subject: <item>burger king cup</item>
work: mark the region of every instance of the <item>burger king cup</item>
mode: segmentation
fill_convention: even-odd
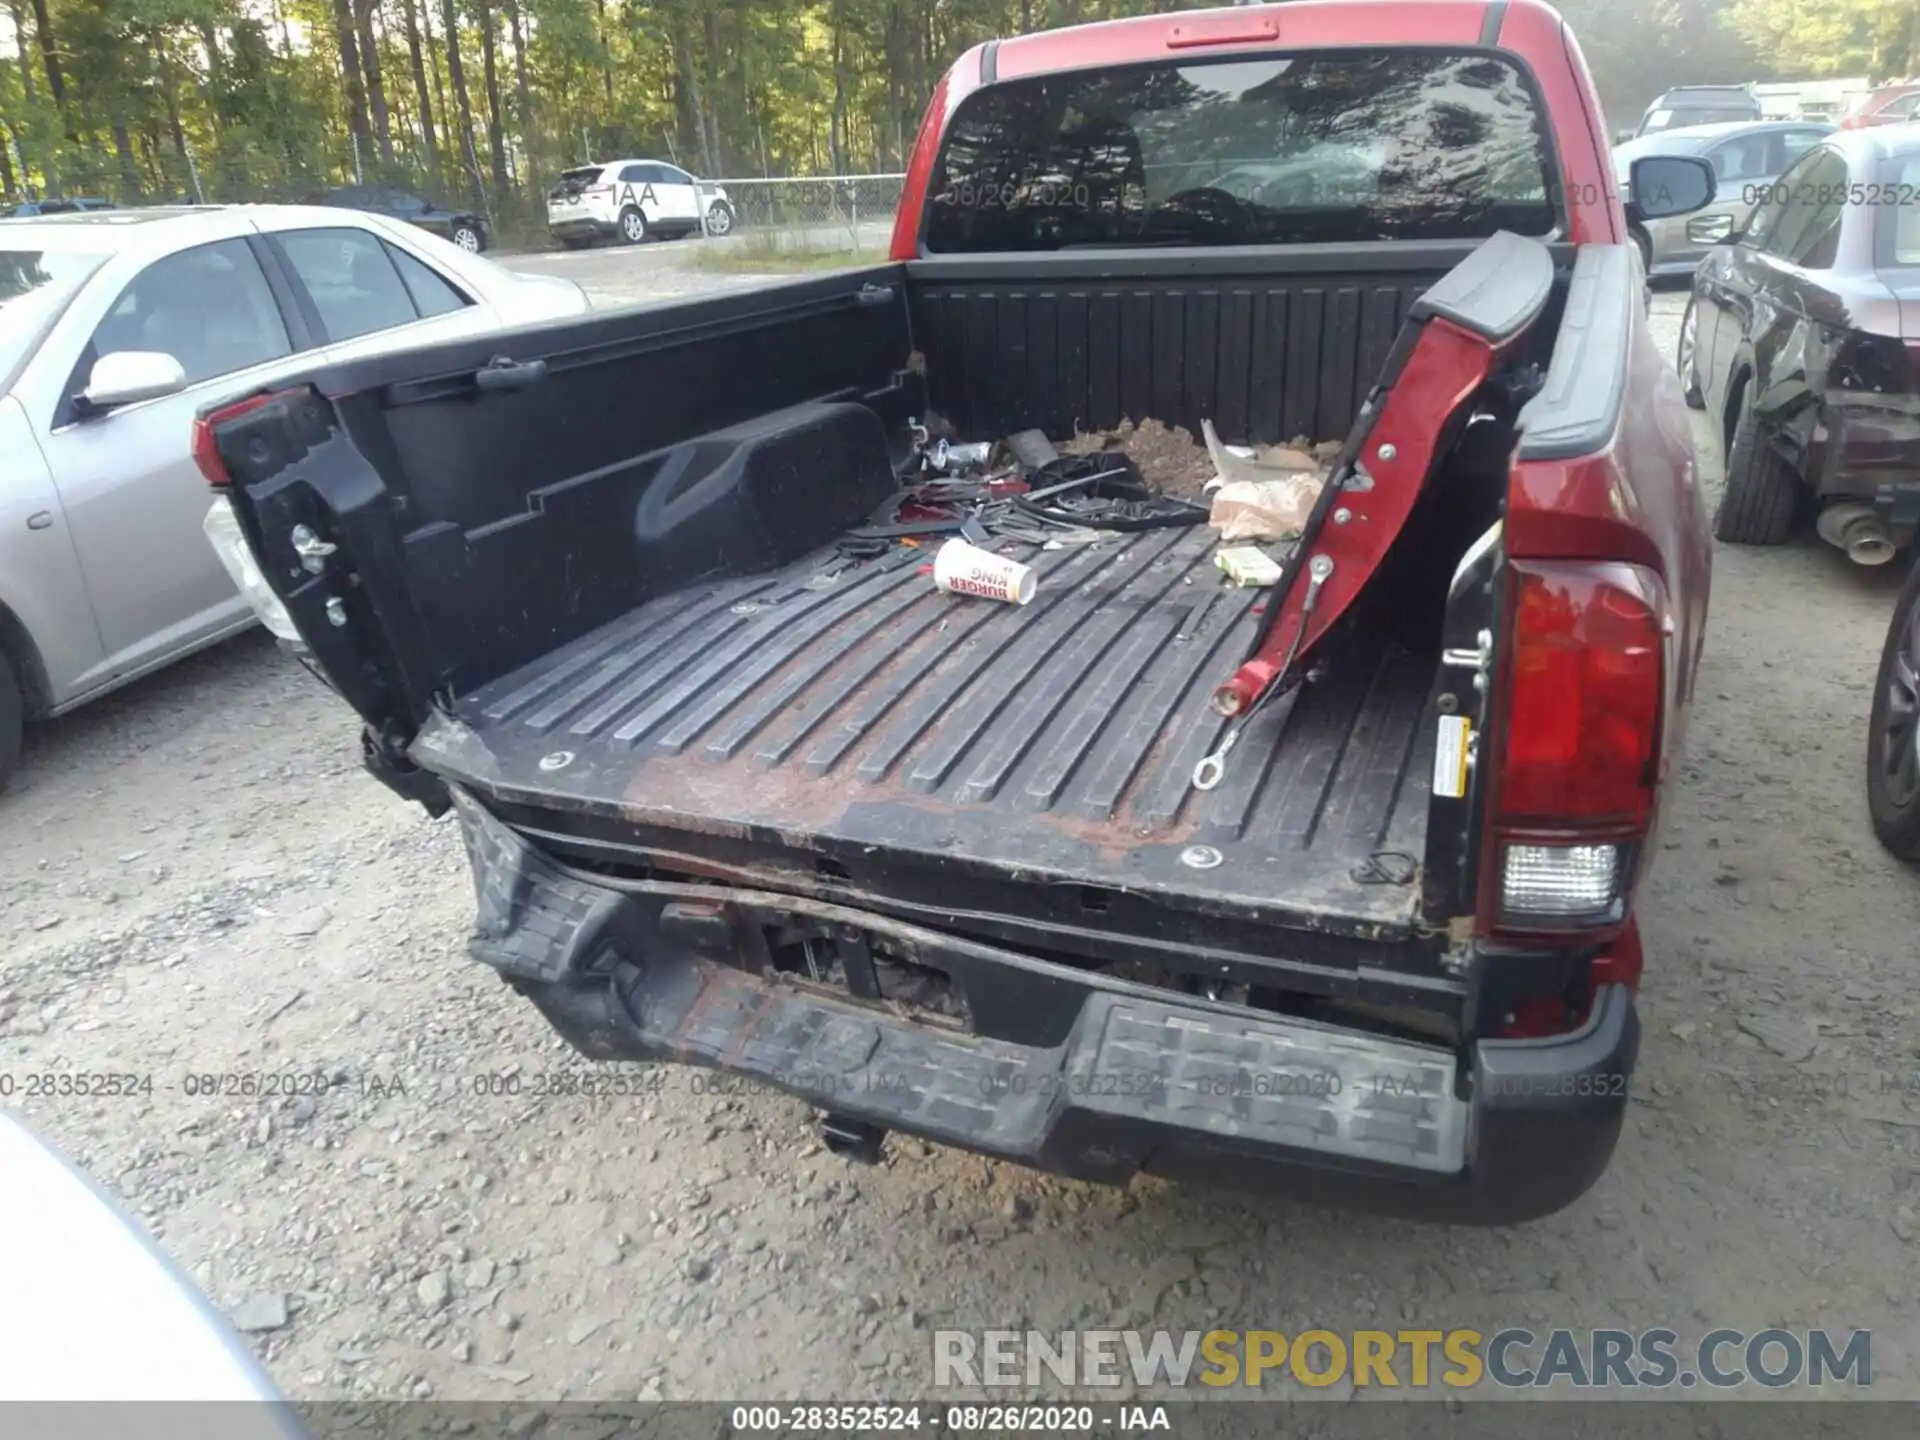
[[[1031,567],[975,546],[962,539],[954,538],[944,543],[936,555],[933,570],[934,581],[940,589],[953,593],[1024,605],[1033,600],[1037,582]]]

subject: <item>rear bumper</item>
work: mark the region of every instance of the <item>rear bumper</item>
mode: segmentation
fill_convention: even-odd
[[[612,237],[618,228],[613,220],[604,220],[585,215],[563,218],[549,217],[548,226],[550,233],[560,238]]]
[[[1909,533],[1915,520],[1915,494],[1920,491],[1920,399],[1908,394],[1874,394],[1845,393],[1829,388],[1827,402],[1811,430],[1811,453],[1802,463],[1802,472],[1817,477],[1816,488],[1823,499],[1856,498],[1875,503],[1890,526]]]
[[[1603,988],[1582,1031],[1549,1040],[1479,1042],[1468,1055],[1232,1007],[1080,971],[817,901],[665,882],[603,882],[556,867],[462,792],[455,791],[480,900],[473,954],[498,968],[580,1052],[595,1059],[669,1061],[711,1068],[802,1098],[837,1116],[1088,1180],[1123,1184],[1137,1172],[1209,1180],[1327,1203],[1457,1223],[1509,1224],[1556,1212],[1587,1190],[1607,1165],[1621,1127],[1639,1035],[1632,994],[1618,985]],[[799,921],[824,927],[863,954],[871,941],[951,976],[971,1024],[908,1019],[902,1006],[860,1002],[852,965],[840,990],[741,967],[769,932]]]

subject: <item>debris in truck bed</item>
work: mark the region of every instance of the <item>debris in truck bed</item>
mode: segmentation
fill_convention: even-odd
[[[1078,431],[1059,448],[1072,455],[1118,450],[1134,462],[1145,479],[1169,497],[1197,501],[1216,470],[1206,450],[1185,427],[1170,427],[1151,417],[1136,424],[1126,420],[1111,431],[1093,432]]]
[[[1308,445],[1278,446],[1259,451],[1225,445],[1209,419],[1203,422],[1203,438],[1217,477],[1210,485],[1213,497],[1210,520],[1223,542],[1251,540],[1274,541],[1301,535],[1328,475]]]
[[[1005,449],[1012,459],[1028,470],[1039,470],[1059,458],[1059,452],[1044,433],[1037,429],[1030,429],[1007,436],[1003,442]]]
[[[1151,417],[1138,423],[1123,421],[1111,431],[1078,432],[1060,448],[1069,453],[1090,453],[1116,449],[1135,461],[1145,479],[1170,497],[1199,501],[1220,471],[1204,442],[1183,427],[1167,425]],[[1342,441],[1316,442],[1300,435],[1284,446],[1261,447],[1248,462],[1263,468],[1291,470],[1312,469],[1324,474],[1340,452]]]
[[[1224,541],[1282,539],[1299,534],[1339,443],[1313,444],[1305,439],[1261,450],[1223,446],[1209,421],[1204,445],[1184,428],[1149,419],[1102,432],[1079,431],[1058,449],[1038,430],[1026,430],[992,442],[962,441],[939,416],[908,421],[909,455],[897,474],[903,487],[873,523],[849,534],[847,544],[865,551],[880,542],[914,543],[910,538],[953,534],[968,525],[967,538],[978,545],[987,533],[1054,548],[1062,544],[1096,543],[1104,536],[1214,522]],[[1210,495],[1224,481],[1260,481],[1260,488],[1234,487],[1223,504],[1210,508]]]
[[[1032,567],[976,546],[959,537],[945,542],[937,552],[933,567],[933,581],[943,591],[1021,605],[1030,603],[1036,591],[1037,581]]]
[[[1143,477],[1137,465],[1122,452],[1096,452],[1064,455],[1031,474],[1029,493],[1012,497],[1013,511],[1046,523],[1082,528],[1130,532],[1201,524],[1209,517],[1206,507],[1163,494]]]
[[[1216,549],[1214,556],[1215,564],[1235,585],[1245,588],[1258,588],[1277,584],[1282,574],[1282,565],[1265,552],[1254,546],[1233,546]]]
[[[1226,445],[1220,438],[1211,420],[1203,421],[1203,441],[1216,472],[1213,487],[1237,482],[1252,483],[1307,474],[1325,476],[1328,464],[1338,455],[1339,445],[1333,441],[1317,448],[1301,438],[1288,445],[1269,446],[1257,450],[1251,447]]]
[[[1273,541],[1295,538],[1302,534],[1325,480],[1317,474],[1298,473],[1288,478],[1250,481],[1233,480],[1212,492],[1211,524],[1218,531],[1222,542]]]

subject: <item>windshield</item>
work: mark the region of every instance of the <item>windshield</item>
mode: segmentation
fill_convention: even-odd
[[[998,84],[967,97],[949,127],[928,200],[925,247],[936,254],[1050,249],[1082,245],[1217,245],[1483,238],[1503,228],[1540,236],[1554,230],[1559,216],[1549,198],[1545,131],[1530,91],[1515,68],[1498,58],[1429,51],[1345,50],[1333,54],[1102,68]]]
[[[49,327],[82,284],[108,257],[103,253],[64,250],[0,249],[0,394],[5,394]]]

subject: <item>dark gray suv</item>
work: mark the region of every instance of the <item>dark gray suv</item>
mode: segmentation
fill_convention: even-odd
[[[1746,85],[1680,87],[1665,92],[1649,106],[1638,126],[1626,139],[1664,131],[1703,125],[1761,120],[1763,113],[1759,99]]]

